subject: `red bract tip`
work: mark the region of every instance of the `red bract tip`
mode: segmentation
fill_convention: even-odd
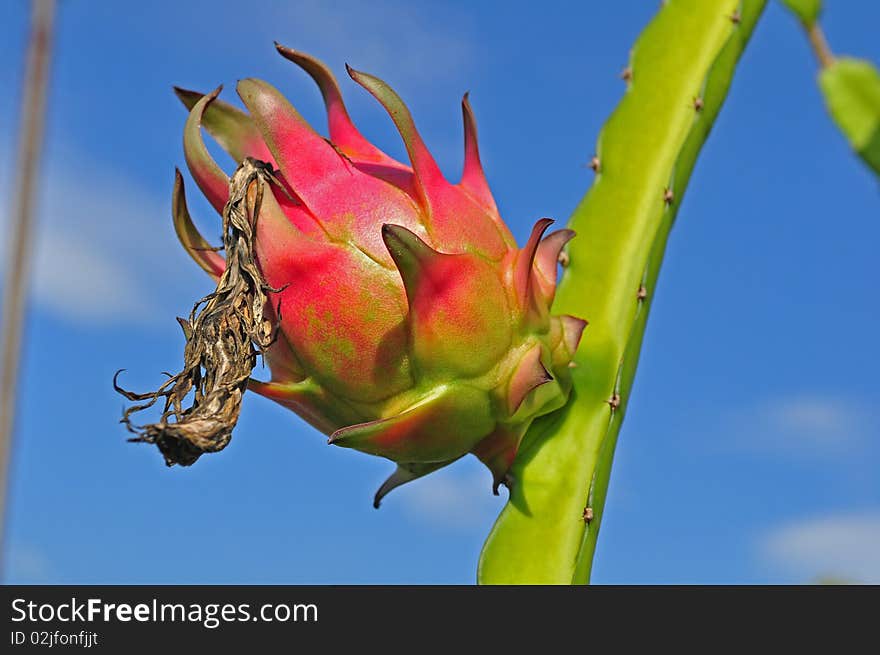
[[[210,155],[204,143],[201,133],[202,118],[207,106],[219,95],[222,87],[218,87],[215,91],[201,98],[193,107],[186,122],[184,129],[184,152],[188,167],[199,187],[217,212],[221,214],[228,197],[229,178],[216,163]]]

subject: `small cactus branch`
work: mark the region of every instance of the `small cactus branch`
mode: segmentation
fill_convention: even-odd
[[[880,72],[868,61],[847,57],[835,57],[819,24],[822,7],[822,0],[782,0],[784,5],[796,16],[804,29],[811,47],[820,65],[818,82],[830,115],[853,149],[874,172],[880,175]]]
[[[876,174],[880,175],[880,71],[868,61],[847,57],[835,58],[831,65],[821,70],[819,76],[819,86],[825,98],[826,105],[832,118],[849,142],[851,147],[859,156]]]
[[[135,436],[129,441],[152,443],[158,447],[168,465],[192,465],[203,453],[220,451],[228,444],[240,413],[241,403],[258,356],[270,346],[274,337],[272,324],[264,315],[268,292],[275,291],[266,285],[254,259],[255,221],[259,214],[265,182],[275,181],[271,168],[262,162],[247,157],[231,177],[228,201],[223,211],[224,249],[226,253],[226,267],[217,284],[216,290],[195,304],[188,319],[178,318],[186,340],[183,369],[153,392],[136,393],[120,388],[114,376],[114,388],[130,401],[141,402],[124,410],[122,421]],[[153,406],[160,398],[164,400],[163,412],[158,422],[143,426],[133,425],[131,415]],[[193,400],[187,407],[187,399],[191,394]]]
[[[601,163],[595,183],[570,219],[569,227],[590,238],[573,241],[568,250],[569,263],[557,294],[554,311],[578,313],[591,320],[590,332],[575,358],[573,397],[563,410],[537,421],[527,435],[512,472],[517,482],[484,547],[478,573],[480,583],[524,583],[581,584],[589,582],[593,556],[601,523],[616,442],[630,396],[648,315],[668,237],[698,154],[723,103],[738,60],[766,4],[765,0],[706,2],[702,0],[669,0],[636,42],[627,75],[628,92],[603,129],[595,159]]]

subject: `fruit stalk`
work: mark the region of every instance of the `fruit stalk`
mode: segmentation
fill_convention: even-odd
[[[630,396],[649,310],[668,238],[698,154],[725,99],[737,62],[766,4],[765,0],[706,2],[702,0],[668,0],[637,41],[623,76],[629,89],[603,129],[592,165],[597,180],[572,215],[568,226],[583,236],[569,245],[567,269],[558,289],[554,310],[575,313],[589,319],[591,327],[574,360],[572,397],[564,409],[536,421],[527,435],[512,471],[517,484],[486,542],[479,565],[478,580],[484,584],[523,583],[588,584],[608,486],[615,447]]]

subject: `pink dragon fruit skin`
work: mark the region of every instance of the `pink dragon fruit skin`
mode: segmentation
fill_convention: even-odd
[[[551,220],[538,220],[525,247],[520,250],[500,216],[481,167],[472,112],[466,95],[462,103],[465,139],[464,170],[459,184],[448,183],[423,142],[405,105],[391,88],[377,78],[348,68],[349,75],[384,105],[403,138],[411,166],[396,161],[367,141],[351,122],[333,75],[320,61],[277,44],[278,52],[310,74],[321,90],[328,114],[329,140],[317,134],[275,88],[260,80],[244,79],[236,87],[249,115],[216,99],[219,90],[207,95],[176,89],[190,113],[183,134],[186,161],[196,183],[219,213],[227,200],[229,179],[208,153],[200,133],[203,126],[237,162],[249,156],[272,164],[284,189],[266,184],[256,230],[256,259],[268,285],[280,291],[269,298],[280,335],[267,354],[271,381],[251,381],[248,388],[288,407],[330,437],[330,443],[391,459],[399,466],[376,494],[376,504],[391,489],[473,453],[492,470],[495,493],[507,474],[526,429],[535,418],[563,406],[570,391],[569,366],[587,322],[571,316],[551,316],[559,252],[574,233],[563,229],[544,236]],[[175,223],[180,240],[194,260],[216,279],[226,263],[198,233],[186,208],[182,177],[177,173],[173,201]]]

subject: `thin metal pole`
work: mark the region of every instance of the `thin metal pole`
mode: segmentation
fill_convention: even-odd
[[[55,0],[32,0],[32,21],[23,84],[18,151],[14,172],[16,181],[11,188],[10,237],[7,248],[0,338],[2,342],[2,372],[0,376],[0,571],[4,565],[6,506],[8,497],[10,460],[14,430],[18,383],[33,232],[33,215],[39,158],[42,147],[49,67],[55,11]]]

